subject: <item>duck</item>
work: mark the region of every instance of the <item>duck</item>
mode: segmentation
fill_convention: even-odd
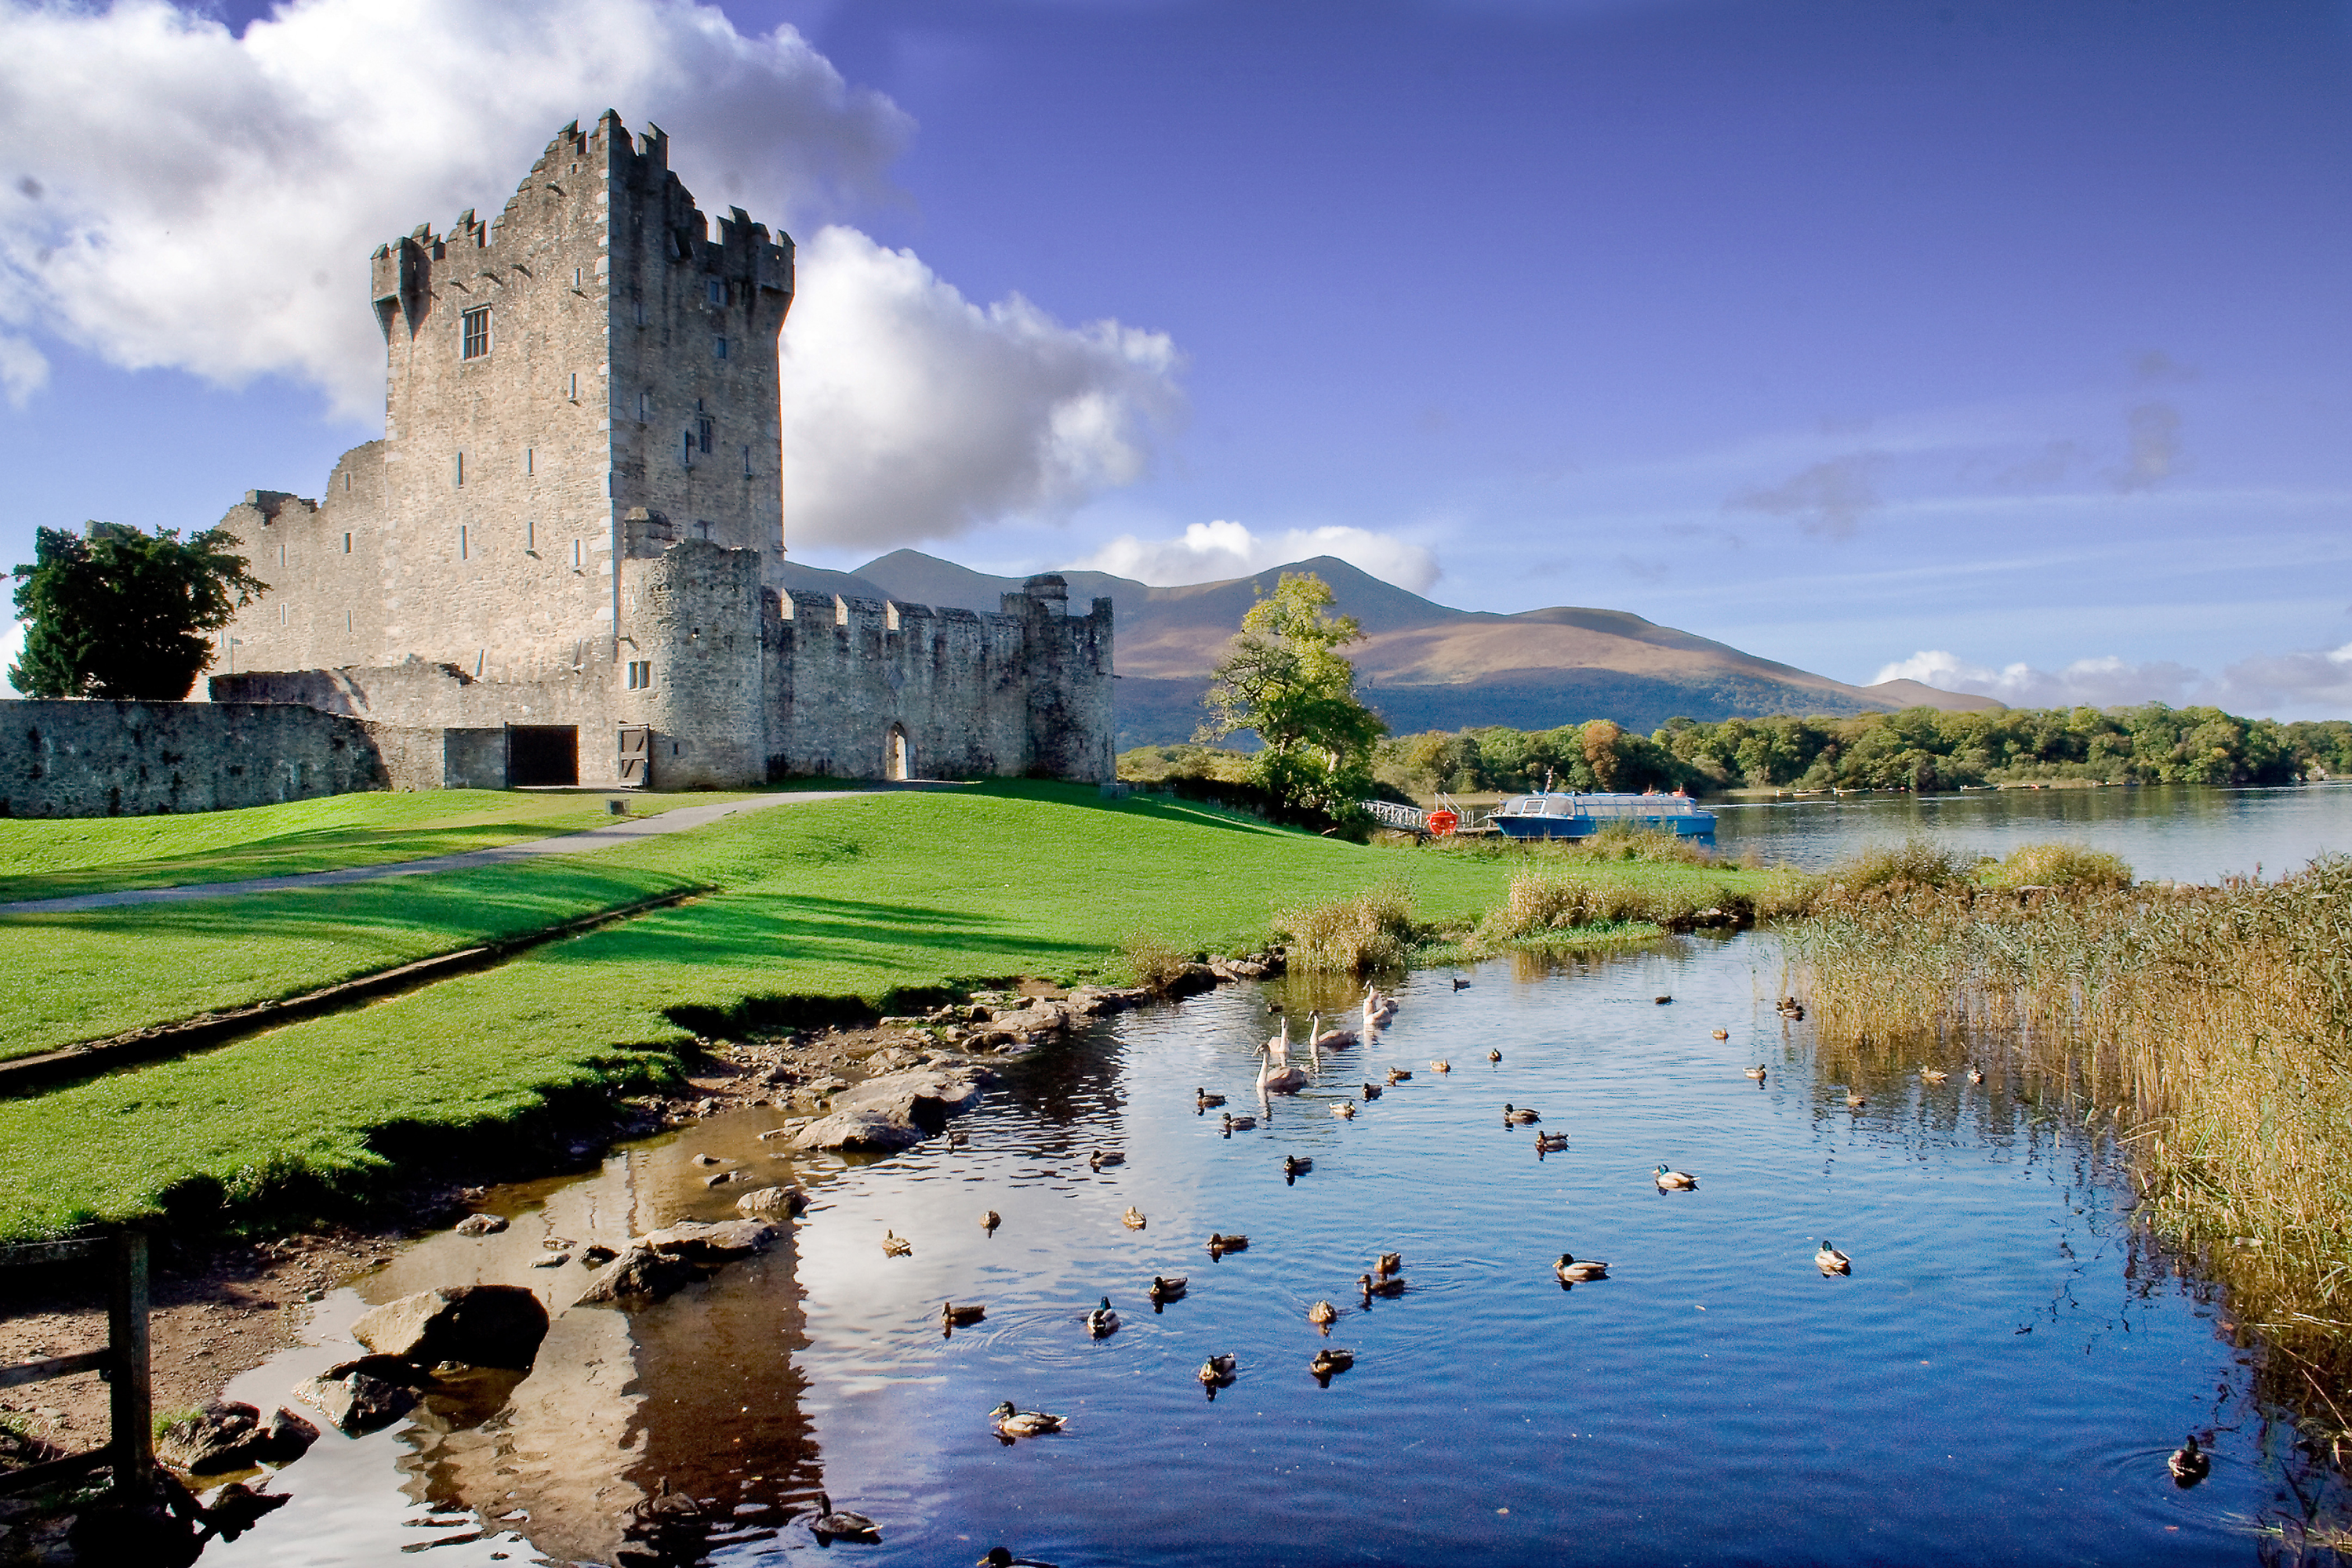
[[[1352,1120],[1357,1113],[1355,1102],[1343,1100],[1333,1104],[1329,1109],[1331,1116],[1343,1120]]]
[[[1456,992],[1465,989],[1469,988],[1472,983],[1457,975],[1452,978],[1452,989]]]
[[[1189,1282],[1187,1277],[1162,1277],[1155,1276],[1147,1290],[1148,1299],[1157,1307],[1185,1296]]]
[[[1491,1063],[1498,1064],[1502,1059],[1502,1054],[1499,1049],[1491,1047],[1486,1054],[1486,1059]]]
[[[1539,1154],[1563,1151],[1568,1147],[1569,1140],[1566,1134],[1549,1134],[1538,1131],[1536,1135],[1535,1145]]]
[[[829,1495],[821,1491],[818,1495],[816,1511],[808,1523],[811,1531],[822,1542],[837,1539],[857,1542],[879,1542],[879,1525],[869,1517],[852,1510],[835,1509]]]
[[[1206,1110],[1223,1106],[1227,1101],[1227,1097],[1221,1094],[1212,1094],[1203,1088],[1196,1088],[1196,1110],[1203,1113]]]
[[[1540,1121],[1540,1114],[1532,1109],[1516,1107],[1507,1101],[1503,1110],[1503,1119],[1506,1125],[1523,1125],[1535,1123]]]
[[[991,1411],[992,1428],[1006,1440],[1061,1431],[1065,1426],[1066,1418],[1061,1415],[1034,1411],[1020,1411],[1008,1400]]]
[[[1246,1249],[1249,1245],[1249,1238],[1244,1235],[1226,1235],[1213,1233],[1206,1245],[1213,1257],[1226,1252],[1235,1252]]]
[[[1410,1080],[1413,1074],[1409,1070],[1391,1067],[1386,1072],[1387,1080],[1390,1085]]]
[[[1653,1178],[1659,1191],[1688,1190],[1695,1189],[1698,1179],[1693,1174],[1674,1170],[1664,1164],[1659,1164]]]
[[[912,1250],[910,1242],[904,1238],[897,1237],[894,1232],[886,1228],[886,1235],[881,1245],[887,1257],[902,1257],[910,1255]]]
[[[1003,1223],[1000,1215],[992,1209],[984,1211],[981,1217],[980,1222],[984,1231],[992,1233]]]
[[[1246,1131],[1255,1129],[1257,1120],[1252,1116],[1236,1116],[1229,1112],[1223,1118],[1223,1131],[1229,1137],[1234,1131]]]
[[[1442,1058],[1431,1061],[1432,1070],[1442,1074],[1448,1073],[1452,1070],[1450,1060]]]
[[[1859,1109],[1866,1103],[1865,1096],[1857,1089],[1848,1087],[1845,1096],[1845,1102],[1849,1108]]]
[[[1609,1267],[1605,1262],[1592,1259],[1577,1259],[1571,1253],[1562,1252],[1554,1267],[1555,1276],[1564,1283],[1585,1282],[1607,1278]]]
[[[1355,1361],[1353,1351],[1334,1347],[1326,1347],[1319,1350],[1310,1362],[1308,1369],[1323,1386],[1328,1387],[1330,1378],[1351,1368]]]
[[[1764,1064],[1759,1064],[1745,1070],[1744,1076],[1761,1084],[1768,1077],[1768,1067]]]
[[[1919,1077],[1925,1081],[1931,1084],[1945,1082],[1949,1075],[1948,1071],[1928,1067],[1923,1064],[1919,1069]]]
[[[1966,1077],[1969,1083],[1973,1086],[1980,1086],[1985,1080],[1985,1074],[1979,1068],[1972,1066],[1968,1069]]]
[[[1123,1152],[1096,1150],[1089,1155],[1088,1163],[1096,1172],[1108,1165],[1112,1166],[1125,1163],[1127,1157]]]
[[[1402,1296],[1407,1289],[1406,1281],[1400,1276],[1384,1276],[1377,1279],[1370,1273],[1360,1276],[1357,1282],[1361,1292],[1368,1300],[1375,1295],[1386,1298]]]
[[[1828,1239],[1822,1239],[1814,1257],[1815,1263],[1823,1275],[1850,1275],[1851,1262],[1848,1256],[1835,1248]]]
[[[1379,1099],[1384,1091],[1384,1087],[1366,1081],[1362,1086],[1361,1096],[1364,1100],[1369,1101]]]
[[[1328,1331],[1329,1325],[1334,1322],[1339,1315],[1337,1307],[1328,1300],[1318,1300],[1308,1308],[1307,1314],[1308,1321]]]
[[[1312,1170],[1313,1166],[1312,1159],[1286,1155],[1283,1162],[1283,1169],[1286,1179],[1293,1179]]]
[[[1380,1254],[1375,1264],[1375,1273],[1382,1277],[1400,1274],[1403,1266],[1401,1253],[1391,1251]]]
[[[972,1325],[981,1321],[986,1317],[984,1305],[970,1304],[959,1307],[950,1301],[943,1302],[941,1320],[943,1329]]]
[[[1653,997],[1654,1004],[1660,1005],[1670,1005],[1674,999],[1671,994],[1658,994]]]
[[[1232,1353],[1212,1355],[1205,1359],[1195,1374],[1198,1381],[1210,1390],[1231,1385],[1236,1377],[1237,1358]]]
[[[2186,1437],[2183,1447],[2168,1458],[2168,1468],[2178,1485],[2183,1488],[2193,1486],[2210,1475],[2210,1455],[2202,1448],[2197,1436],[2193,1433]]]
[[[1085,1321],[1091,1336],[1098,1339],[1107,1338],[1119,1328],[1120,1321],[1118,1314],[1112,1310],[1106,1296],[1099,1300],[1098,1306],[1087,1313]]]
[[[1719,1041],[1728,1039],[1728,1030],[1718,1028],[1712,1031],[1711,1037]]]
[[[975,1568],[1056,1568],[1056,1565],[1033,1559],[1014,1556],[1009,1548],[1000,1544],[992,1547],[987,1554],[976,1561]]]
[[[1256,1079],[1256,1087],[1261,1098],[1271,1093],[1294,1093],[1306,1086],[1309,1076],[1305,1068],[1293,1066],[1276,1067],[1272,1056],[1267,1054]]]
[[[1123,1225],[1129,1229],[1140,1230],[1146,1228],[1148,1222],[1146,1217],[1139,1208],[1131,1205],[1121,1215]]]
[[[968,1147],[970,1140],[967,1134],[960,1131],[950,1131],[947,1136],[948,1146],[952,1149],[961,1149]]]

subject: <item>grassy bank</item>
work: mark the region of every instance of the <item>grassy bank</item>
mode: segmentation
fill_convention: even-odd
[[[2126,1139],[2145,1198],[2139,1214],[2229,1286],[2236,1316],[2282,1353],[2266,1373],[2285,1380],[2274,1392],[2345,1430],[2351,1423],[2309,1395],[2337,1387],[2352,1370],[2352,858],[2330,857],[2284,882],[2163,891],[2101,887],[2013,891],[1897,879],[1831,894],[1788,935],[1801,985],[1825,1041],[1910,1061],[1916,1053],[1986,1038],[2017,1042],[2025,1068]]]
[[[655,1071],[693,1034],[790,1019],[806,998],[854,998],[878,1006],[898,994],[1012,974],[1125,978],[1122,943],[1139,930],[1187,950],[1246,948],[1265,940],[1277,908],[1344,898],[1387,882],[1406,885],[1423,920],[1471,927],[1507,893],[1513,863],[1345,844],[1178,804],[1098,801],[1092,790],[1008,784],[967,794],[883,795],[760,813],[548,868],[712,884],[717,892],[347,1015],[312,1020],[211,1051],[0,1105],[0,1237],[51,1233],[88,1220],[152,1213],[175,1188],[256,1199],[278,1189],[363,1184],[382,1165],[372,1141],[385,1127],[454,1129],[516,1115],[562,1087]],[[1759,880],[1752,871],[1630,863],[1604,876],[1734,894]],[[374,885],[387,922],[444,878]],[[239,899],[212,905],[225,942],[242,916],[279,901]],[[142,943],[117,939],[118,962],[139,969]]]
[[[215,813],[87,819],[0,819],[0,904],[119,889],[180,886],[285,875],[428,858],[592,828],[610,820],[602,793],[457,791],[371,793]],[[652,815],[678,806],[746,798],[749,792],[655,795],[632,797],[633,815]]]

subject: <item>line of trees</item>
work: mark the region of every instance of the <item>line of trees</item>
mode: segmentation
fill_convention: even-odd
[[[1742,787],[1941,790],[1964,785],[2066,780],[2148,784],[2248,784],[2352,776],[2352,721],[2280,721],[2237,717],[2206,706],[2179,709],[2151,703],[2131,708],[1948,712],[1925,708],[1844,718],[1781,716],[1704,722],[1677,717],[1646,738],[1604,720],[1537,731],[1488,728],[1393,737],[1377,746],[1373,768],[1381,780],[1414,792],[1518,791],[1541,786],[1548,774],[1559,789],[1717,791]]]

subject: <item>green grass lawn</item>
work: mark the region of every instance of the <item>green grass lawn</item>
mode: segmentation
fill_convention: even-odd
[[[368,1135],[387,1124],[459,1127],[518,1114],[554,1089],[645,1066],[749,1001],[846,996],[878,1005],[895,992],[1023,973],[1068,979],[1119,973],[1121,939],[1142,929],[1188,947],[1237,949],[1265,940],[1274,909],[1406,879],[1423,919],[1467,919],[1498,903],[1516,863],[1349,845],[1181,804],[1099,801],[1091,789],[1007,784],[954,795],[900,794],[769,811],[579,859],[463,875],[478,879],[558,868],[716,884],[713,895],[535,950],[501,967],[202,1053],[0,1105],[0,1237],[54,1233],[88,1220],[146,1215],[182,1183],[214,1184],[256,1197],[279,1181],[351,1185],[379,1165]],[[494,879],[441,892],[435,877],[340,890],[383,899],[361,907],[383,932],[437,930],[449,910],[488,898]],[[1755,872],[1627,863],[1594,868],[1594,876],[1745,888]],[[212,903],[211,940],[283,898]],[[113,943],[125,968],[145,967],[132,921]]]
[[[219,882],[422,858],[591,828],[609,821],[603,793],[462,791],[368,793],[216,813],[87,819],[0,819],[0,904],[91,892]],[[753,792],[643,795],[631,797],[632,815],[654,815],[672,807],[746,799]]]

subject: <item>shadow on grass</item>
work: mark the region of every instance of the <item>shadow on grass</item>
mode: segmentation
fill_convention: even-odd
[[[281,835],[237,847],[181,857],[0,879],[0,904],[100,892],[234,881],[436,857],[583,830],[595,821],[584,816],[577,821],[551,818],[537,822],[381,828],[339,827]]]

